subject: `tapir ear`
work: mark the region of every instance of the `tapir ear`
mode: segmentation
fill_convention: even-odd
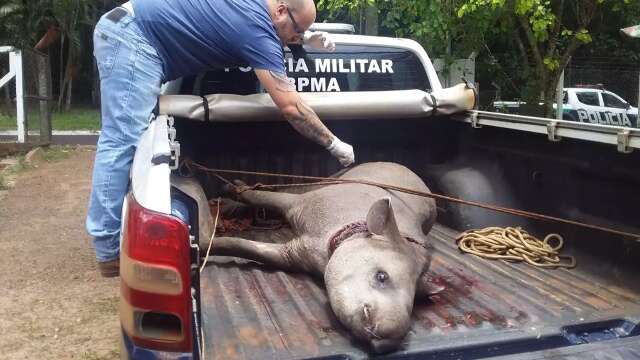
[[[370,232],[377,235],[386,235],[392,237],[401,237],[400,233],[396,223],[394,213],[391,204],[390,198],[384,198],[375,202],[370,209],[367,216],[367,227]]]

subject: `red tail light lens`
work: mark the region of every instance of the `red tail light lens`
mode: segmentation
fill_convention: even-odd
[[[190,352],[192,348],[191,323],[190,266],[191,262],[188,225],[176,217],[146,209],[136,202],[132,194],[127,197],[127,208],[122,240],[121,263],[121,322],[125,330],[135,344],[148,348],[161,350]]]

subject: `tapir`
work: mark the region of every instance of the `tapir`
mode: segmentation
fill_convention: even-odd
[[[323,278],[332,310],[341,323],[355,336],[371,346],[375,353],[388,352],[399,347],[410,328],[414,298],[438,293],[443,288],[429,281],[428,271],[433,251],[426,236],[436,219],[436,205],[433,199],[385,189],[380,187],[355,183],[341,183],[314,187],[308,191],[300,193],[254,190],[237,181],[235,189],[239,200],[251,206],[268,208],[279,212],[290,224],[294,237],[284,244],[258,242],[236,237],[218,237],[213,240],[213,254],[231,256],[254,260],[287,271],[300,271],[314,274]],[[402,165],[384,162],[363,163],[336,176],[342,179],[359,179],[403,187],[427,193],[429,189],[417,175]]]

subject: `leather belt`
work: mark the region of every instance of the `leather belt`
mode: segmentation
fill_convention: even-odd
[[[120,6],[115,8],[109,12],[106,16],[106,18],[114,22],[114,23],[118,23],[124,16],[129,15],[133,17],[134,15],[133,8],[130,2],[126,2]]]
[[[128,1],[126,2],[119,7],[121,7],[128,11],[131,16],[134,16],[134,12],[133,7],[130,1]]]

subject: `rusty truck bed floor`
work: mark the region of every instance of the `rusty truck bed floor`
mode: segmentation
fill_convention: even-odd
[[[589,341],[589,337],[624,335],[630,332],[637,320],[630,319],[629,314],[640,315],[640,290],[630,288],[634,283],[613,280],[614,272],[598,271],[598,263],[578,258],[578,267],[570,270],[537,269],[526,265],[484,260],[458,251],[455,244],[456,231],[437,224],[429,234],[437,250],[431,269],[435,279],[447,288],[429,301],[416,302],[414,309],[414,323],[401,350],[388,356],[392,358],[476,358],[552,348]],[[304,274],[288,274],[251,262],[231,258],[213,257],[201,277],[202,318],[207,359],[285,359],[308,358],[351,359],[368,358],[366,347],[354,341],[332,313],[321,281]],[[244,237],[268,242],[263,232],[244,233]],[[590,334],[591,329],[604,329],[604,335]],[[287,235],[281,234],[270,241],[278,241]]]

